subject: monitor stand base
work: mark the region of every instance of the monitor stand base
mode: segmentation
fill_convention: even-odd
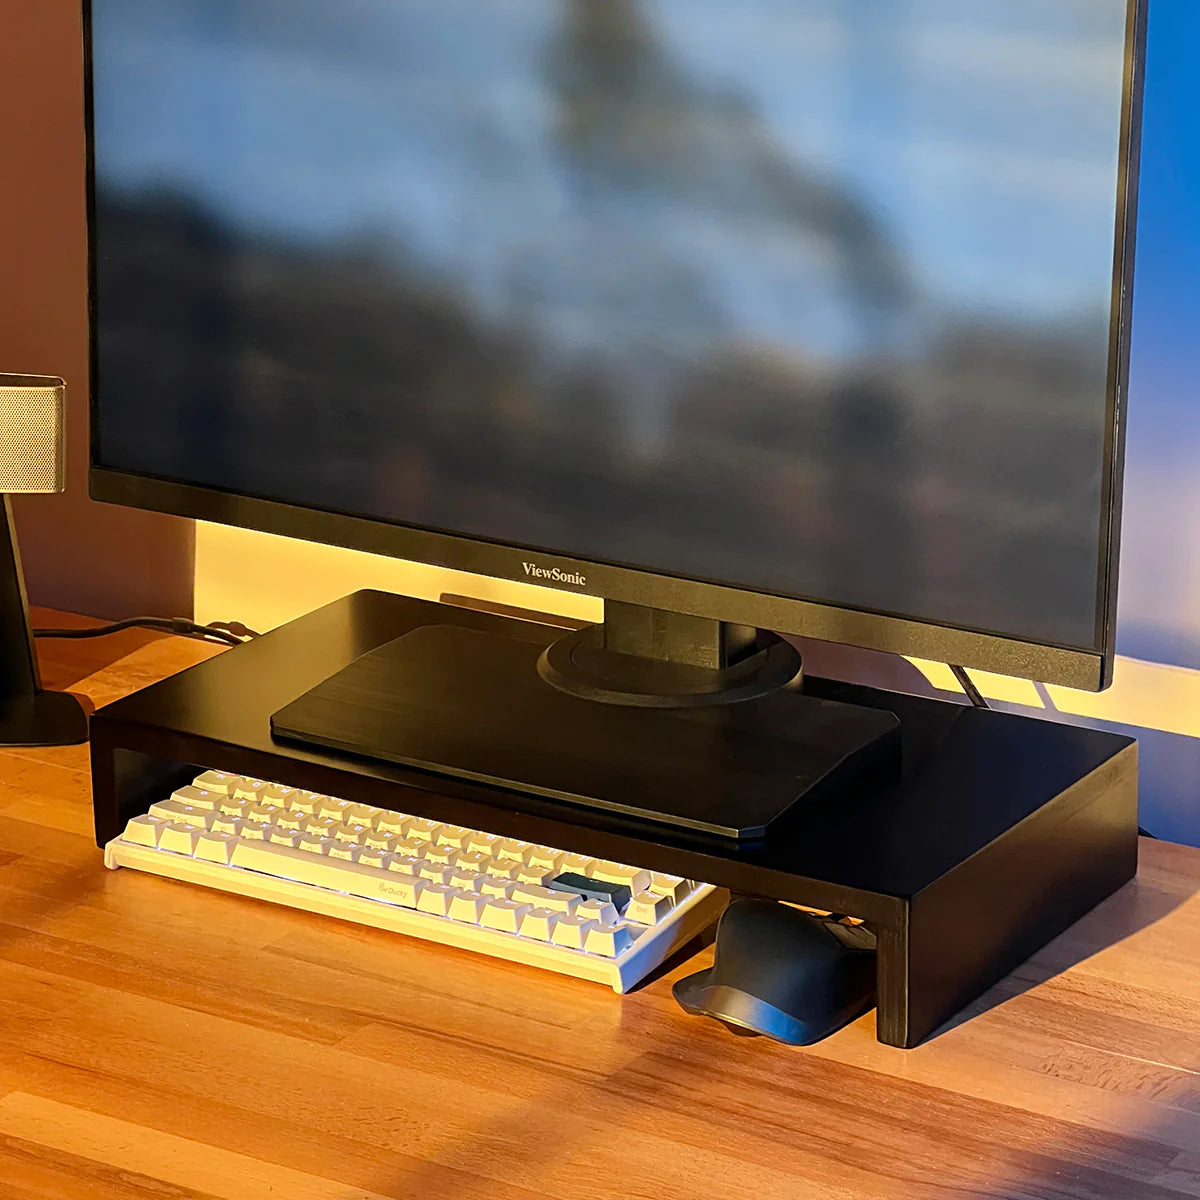
[[[802,661],[798,651],[775,635],[744,626],[612,601],[605,603],[604,622],[568,634],[547,646],[538,660],[538,671],[544,681],[562,692],[593,702],[643,708],[687,708],[734,704],[764,697],[779,690],[798,687],[802,677]]]
[[[598,702],[548,684],[538,666],[546,660],[540,643],[512,634],[430,623],[369,652],[272,715],[271,730],[277,738],[373,760],[394,763],[666,826],[693,836],[753,843],[781,824],[792,809],[825,798],[850,804],[855,794],[899,780],[899,723],[891,713],[804,696],[783,686],[799,675],[799,656],[782,642],[743,660],[742,684],[765,692],[763,664],[775,670],[774,688],[756,700],[683,707],[640,706]],[[706,681],[705,668],[650,663],[640,680],[654,680],[657,667],[686,680]],[[637,662],[626,662],[612,678],[638,683]],[[719,686],[722,672],[708,670],[709,696]]]

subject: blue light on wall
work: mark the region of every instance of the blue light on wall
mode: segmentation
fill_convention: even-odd
[[[1200,6],[1193,0],[1150,0],[1130,391],[1118,648],[1123,655],[1200,670]],[[1142,824],[1157,836],[1200,845],[1200,739],[1132,729],[1141,739]]]
[[[1129,410],[1120,651],[1133,657],[1200,669],[1200,7],[1192,0],[1152,0],[1150,10]]]

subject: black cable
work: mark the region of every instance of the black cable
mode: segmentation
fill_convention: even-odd
[[[990,707],[963,667],[950,664],[951,671],[972,705],[977,708],[986,709]]]
[[[143,627],[184,636],[216,641],[229,646],[241,645],[246,637],[259,636],[238,623],[231,623],[227,629],[223,623],[210,625],[200,624],[184,618],[166,618],[140,616],[126,619],[96,627],[61,629],[34,629],[34,636],[44,638],[75,639],[105,636],[133,627]],[[245,637],[237,635],[236,629],[246,629]]]
[[[263,636],[258,632],[251,629],[241,622],[223,622],[217,621],[208,623],[208,627],[215,630],[229,632],[242,639],[253,639]]]
[[[136,617],[97,627],[66,629],[34,629],[35,637],[50,638],[75,639],[105,636],[133,627],[143,627],[179,635],[215,641],[228,646],[240,645],[243,640],[224,631],[206,627],[182,618]]]

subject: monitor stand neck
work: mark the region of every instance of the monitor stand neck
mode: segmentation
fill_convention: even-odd
[[[641,707],[682,708],[736,703],[762,697],[782,688],[797,686],[802,674],[801,656],[793,647],[772,634],[746,626],[620,602],[606,601],[603,623],[570,633],[548,646],[538,662],[540,677],[565,693],[598,702]]]

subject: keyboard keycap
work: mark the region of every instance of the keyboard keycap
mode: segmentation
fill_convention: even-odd
[[[580,902],[579,897],[574,894],[530,884],[523,884],[512,887],[510,899],[529,903],[535,906],[561,913],[569,913],[575,911]]]
[[[168,822],[160,818],[156,818],[146,815],[133,818],[128,822],[122,835],[123,840],[139,845],[154,847],[157,843],[158,836],[162,829]]]
[[[423,860],[417,857],[406,855],[392,854],[388,863],[388,870],[416,876],[423,864]]]
[[[481,894],[488,897],[507,898],[516,885],[513,881],[505,877],[490,874],[480,875],[476,885],[476,890]]]
[[[318,812],[321,804],[329,798],[323,794],[300,789],[291,797],[288,807],[293,810],[312,815]]]
[[[588,930],[584,947],[587,952],[605,957],[616,957],[634,942],[634,932],[632,927],[623,922],[615,924],[595,927]]]
[[[160,832],[157,845],[160,850],[165,850],[190,856],[194,851],[200,830],[192,825],[175,822],[164,824]]]
[[[511,861],[517,863],[525,863],[529,854],[535,849],[528,843],[516,839],[506,838],[497,843],[493,850],[494,857],[500,861]]]
[[[391,834],[401,838],[407,837],[407,831],[414,819],[405,815],[380,809],[379,815],[372,822],[375,829],[383,833]]]
[[[555,944],[574,950],[582,950],[588,933],[598,925],[593,919],[581,916],[577,914],[563,914],[553,927],[551,939]]]
[[[316,834],[320,836],[333,836],[333,831],[341,824],[331,817],[310,814],[301,820],[299,827],[302,831]]]
[[[670,897],[650,891],[644,891],[634,896],[626,907],[623,915],[627,921],[649,926],[656,924],[658,920],[667,915],[673,906]]]
[[[545,874],[555,875],[560,872],[560,864],[565,856],[562,852],[542,847],[538,847],[531,852],[527,860],[530,867],[543,869]]]
[[[177,803],[216,812],[220,801],[224,797],[223,793],[207,790],[194,785],[190,785],[176,790],[171,797],[171,801]]]
[[[550,942],[555,925],[565,914],[548,908],[540,907],[535,907],[525,914],[520,923],[519,931],[521,936],[544,942]]]
[[[602,860],[596,860],[588,874],[593,880],[621,884],[627,887],[631,894],[647,889],[651,882],[651,872]]]
[[[440,823],[424,818],[412,818],[407,831],[407,837],[425,842],[435,842],[441,827]]]
[[[456,865],[479,872],[485,872],[493,860],[489,855],[478,851],[465,851],[460,851]]]
[[[506,878],[514,882],[519,882],[518,876],[527,867],[521,860],[505,859],[493,859],[488,867],[488,873],[500,878]]]
[[[228,794],[230,788],[240,777],[230,773],[213,770],[205,770],[193,782],[193,786],[220,794]]]
[[[480,832],[474,832],[467,839],[465,844],[467,850],[476,851],[494,858],[496,845],[504,840],[497,835]]]
[[[160,818],[170,822],[178,822],[200,828],[209,828],[215,819],[216,814],[209,810],[169,800],[152,804],[147,815]]]
[[[385,879],[380,885],[380,898],[414,909],[420,894],[429,883],[417,877],[389,870],[385,875]]]
[[[620,918],[616,907],[610,903],[596,900],[583,900],[575,910],[575,915],[596,921],[600,925],[615,924]]]
[[[274,806],[291,809],[293,800],[299,795],[296,789],[281,784],[266,783],[259,790],[261,801]]]
[[[422,861],[417,873],[422,878],[432,883],[447,884],[453,871],[446,865]]]
[[[695,885],[689,881],[669,874],[656,873],[652,875],[649,890],[657,894],[667,896],[673,904],[678,905],[692,891]]]
[[[560,875],[546,880],[544,886],[554,890],[559,890],[575,894],[587,900],[609,903],[621,910],[631,899],[631,889],[624,884],[603,881],[570,873]]]
[[[451,901],[448,915],[451,919],[477,925],[483,910],[489,902],[488,897],[462,889],[457,889]]]
[[[483,909],[479,921],[480,925],[502,932],[517,934],[519,931],[521,919],[531,910],[532,906],[507,899],[496,898],[491,900]]]
[[[400,839],[396,844],[394,852],[401,853],[417,857],[423,857],[425,852],[429,845],[428,840],[414,837]]]
[[[200,832],[197,837],[193,856],[198,859],[224,864],[230,864],[236,839],[227,834],[214,832]]]
[[[457,889],[447,885],[430,883],[419,894],[417,905],[418,910],[433,915],[445,917],[449,915],[451,902],[459,894]]]
[[[346,820],[347,815],[354,806],[350,801],[330,796],[324,797],[316,811],[318,815],[329,817],[340,823]]]
[[[454,847],[456,849],[462,849],[467,839],[473,831],[460,826],[447,824],[441,827],[436,838],[439,845]]]

